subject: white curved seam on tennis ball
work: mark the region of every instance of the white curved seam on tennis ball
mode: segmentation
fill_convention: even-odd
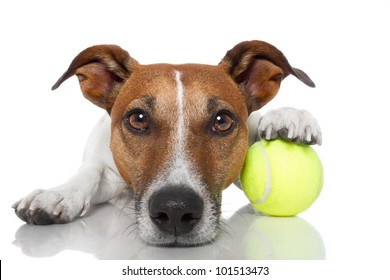
[[[264,202],[268,196],[270,192],[271,188],[271,178],[270,167],[268,159],[266,154],[263,148],[260,143],[259,141],[257,144],[261,152],[264,159],[266,169],[266,173],[267,179],[265,189],[263,194],[260,199],[253,202],[252,203],[256,204],[260,204]]]

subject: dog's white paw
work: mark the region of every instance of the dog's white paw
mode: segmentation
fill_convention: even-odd
[[[79,190],[74,188],[53,188],[55,189],[43,190],[39,189],[34,191],[24,198],[14,203],[12,206],[15,210],[17,216],[24,221],[30,224],[40,224],[38,225],[57,223],[66,223],[71,221],[78,215],[82,216],[86,213],[90,206],[90,199],[87,198],[86,195]]]
[[[258,138],[261,139],[271,140],[280,138],[297,143],[312,144],[317,144],[321,145],[322,141],[322,135],[320,127],[317,121],[308,111],[291,108],[282,108],[270,111],[261,118],[258,128]]]

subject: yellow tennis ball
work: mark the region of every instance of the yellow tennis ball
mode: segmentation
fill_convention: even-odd
[[[257,210],[265,214],[273,216],[293,216],[309,208],[319,195],[321,191],[323,183],[323,172],[322,165],[319,158],[315,152],[310,146],[292,143],[281,140],[276,140],[268,141],[262,140],[254,144],[249,148],[240,177],[242,188],[253,207]]]

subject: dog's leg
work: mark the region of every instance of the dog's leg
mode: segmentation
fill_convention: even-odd
[[[13,207],[18,217],[30,224],[39,224],[66,223],[72,221],[75,217],[84,215],[89,209],[91,205],[104,202],[110,200],[122,191],[125,185],[120,177],[113,161],[111,153],[109,149],[110,129],[110,120],[108,116],[101,120],[92,132],[86,147],[83,163],[77,174],[72,177],[67,183],[47,190],[36,190],[24,198],[14,203]]]
[[[60,186],[46,190],[39,189],[34,191],[24,198],[14,204],[13,206],[18,217],[30,224],[66,223],[72,220],[78,215],[82,216],[88,211],[95,195],[99,187],[99,183],[102,172],[102,167],[97,164],[93,165],[87,163],[82,165],[77,174],[71,178],[68,182]]]
[[[279,138],[298,143],[311,144],[317,144],[321,145],[322,141],[322,135],[320,127],[316,119],[308,112],[304,110],[300,110],[286,107],[275,110],[271,110],[261,117],[258,123],[257,134],[258,139],[262,139],[271,140]]]

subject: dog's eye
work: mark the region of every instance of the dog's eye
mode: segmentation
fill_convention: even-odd
[[[127,121],[129,126],[133,129],[139,131],[143,131],[148,129],[149,127],[149,125],[146,113],[145,112],[141,110],[138,110],[133,112],[128,116]]]
[[[232,128],[234,124],[234,120],[232,116],[229,114],[225,112],[219,112],[216,116],[214,122],[212,126],[212,131],[214,132],[218,132],[223,133],[227,132]]]

